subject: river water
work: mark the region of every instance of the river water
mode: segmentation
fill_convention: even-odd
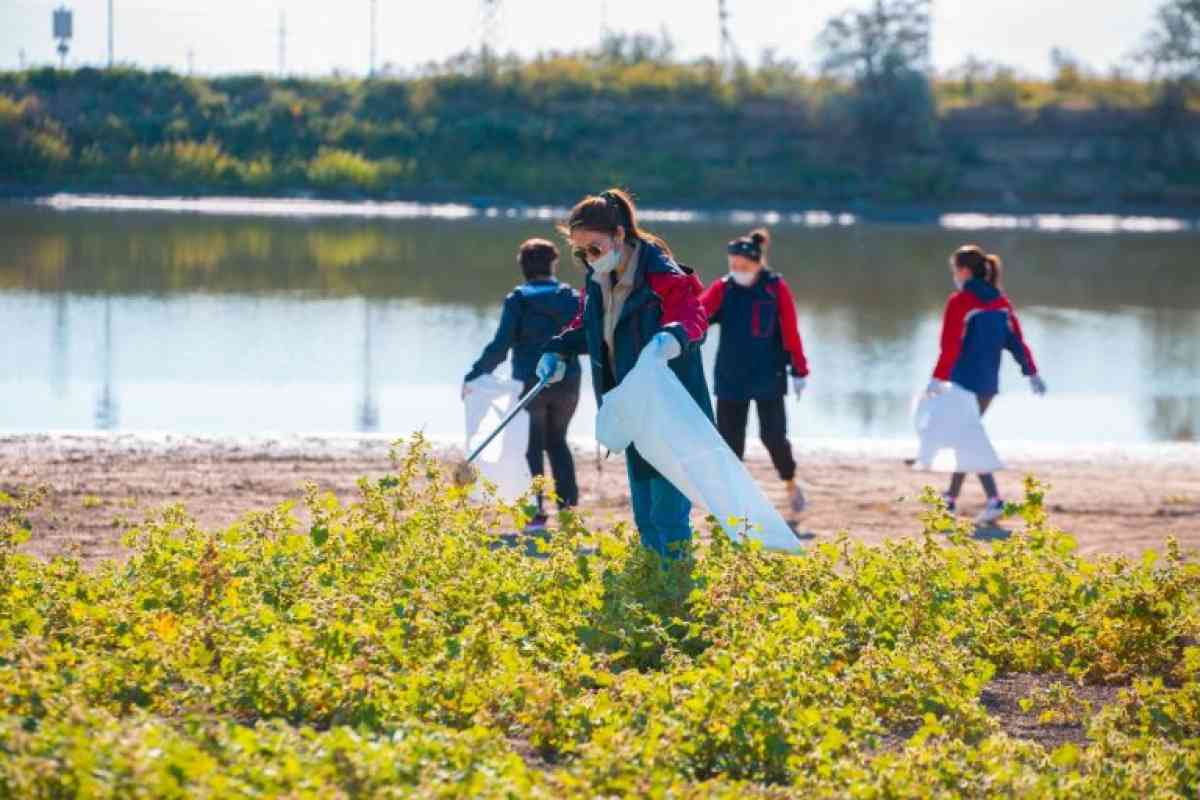
[[[503,295],[518,281],[515,248],[527,236],[553,236],[553,212],[475,212],[458,207],[392,209],[284,202],[268,206],[161,204],[139,202],[72,203],[0,204],[0,432],[106,430],[228,434],[372,432],[402,435],[418,429],[442,438],[462,435],[458,383],[494,330]],[[1200,440],[1200,234],[1193,225],[1097,219],[946,218],[941,225],[876,225],[820,214],[774,217],[772,263],[792,284],[812,373],[809,392],[789,409],[794,437],[877,441],[911,437],[910,399],[925,384],[936,357],[941,310],[951,287],[945,259],[956,246],[971,240],[1005,256],[1005,281],[1051,394],[1034,398],[1008,355],[988,425],[995,439],[1047,443],[1141,443]],[[657,214],[651,226],[708,281],[724,270],[723,243],[751,226],[753,214]],[[594,406],[588,389],[571,434],[590,438]],[[579,286],[583,275],[567,262],[561,277]],[[717,335],[705,347],[711,370]]]

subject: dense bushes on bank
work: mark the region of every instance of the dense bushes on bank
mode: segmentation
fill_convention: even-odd
[[[715,64],[553,55],[527,62],[465,63],[405,79],[276,79],[260,76],[201,78],[129,69],[0,73],[0,183],[26,187],[197,193],[285,193],[568,202],[587,187],[626,183],[657,204],[728,205],[970,202],[1189,203],[1200,191],[1192,149],[1194,121],[1187,110],[1165,117],[1155,104],[1155,87],[1123,78],[1070,75],[1050,83],[1020,81],[1009,71],[990,69],[930,83],[920,72],[905,72],[881,95],[863,95],[850,83],[806,76],[784,61],[726,74]]]

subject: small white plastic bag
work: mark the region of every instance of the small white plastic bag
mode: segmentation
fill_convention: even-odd
[[[643,352],[635,366],[619,385],[605,395],[597,416],[597,440],[612,451],[623,451],[631,442],[644,459],[694,503],[702,507],[719,519],[727,534],[736,540],[742,533],[772,549],[795,551],[801,547],[793,532],[672,371],[655,356]]]
[[[924,393],[918,394],[913,400],[913,422],[919,437],[919,450],[913,468],[943,472],[985,473],[995,472],[1004,468],[984,427],[975,394],[953,383],[945,383],[943,390],[931,395]]]
[[[532,477],[525,457],[529,434],[529,414],[523,411],[514,418],[499,436],[491,442],[474,462],[481,476],[496,485],[499,496],[510,502],[529,489]],[[465,447],[468,454],[494,430],[520,398],[523,385],[519,382],[486,374],[467,384],[470,391],[464,401],[466,437]]]

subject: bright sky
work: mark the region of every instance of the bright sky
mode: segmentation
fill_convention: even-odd
[[[289,73],[327,74],[333,70],[364,74],[369,62],[370,0],[335,0],[323,3],[306,0],[192,0],[115,0],[115,50],[117,61],[187,70],[190,49],[196,73],[275,71],[278,61],[280,13],[286,14],[286,63]],[[1105,69],[1123,60],[1139,45],[1161,0],[936,0],[933,45],[935,67],[942,70],[959,65],[970,55],[1019,67],[1026,74],[1048,75],[1050,48],[1060,46],[1091,67]],[[499,49],[529,55],[552,49],[578,49],[596,43],[605,24],[617,31],[669,31],[684,59],[718,52],[717,0],[500,0]],[[482,0],[378,0],[378,63],[410,67],[479,46]],[[766,47],[811,66],[813,41],[829,17],[855,4],[855,0],[727,0],[733,38],[743,56],[754,63]],[[51,12],[58,0],[0,0],[0,70],[20,66],[22,49],[27,63],[45,64],[57,59],[51,35]],[[105,63],[108,0],[66,0],[75,13],[75,35],[68,60],[74,65]]]

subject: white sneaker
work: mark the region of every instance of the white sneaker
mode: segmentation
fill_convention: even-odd
[[[976,518],[976,525],[986,525],[996,522],[1004,516],[1004,501],[999,498],[989,498],[984,508]]]
[[[803,490],[799,483],[795,483],[790,495],[789,500],[791,511],[795,513],[801,513],[807,508],[807,500]]]

